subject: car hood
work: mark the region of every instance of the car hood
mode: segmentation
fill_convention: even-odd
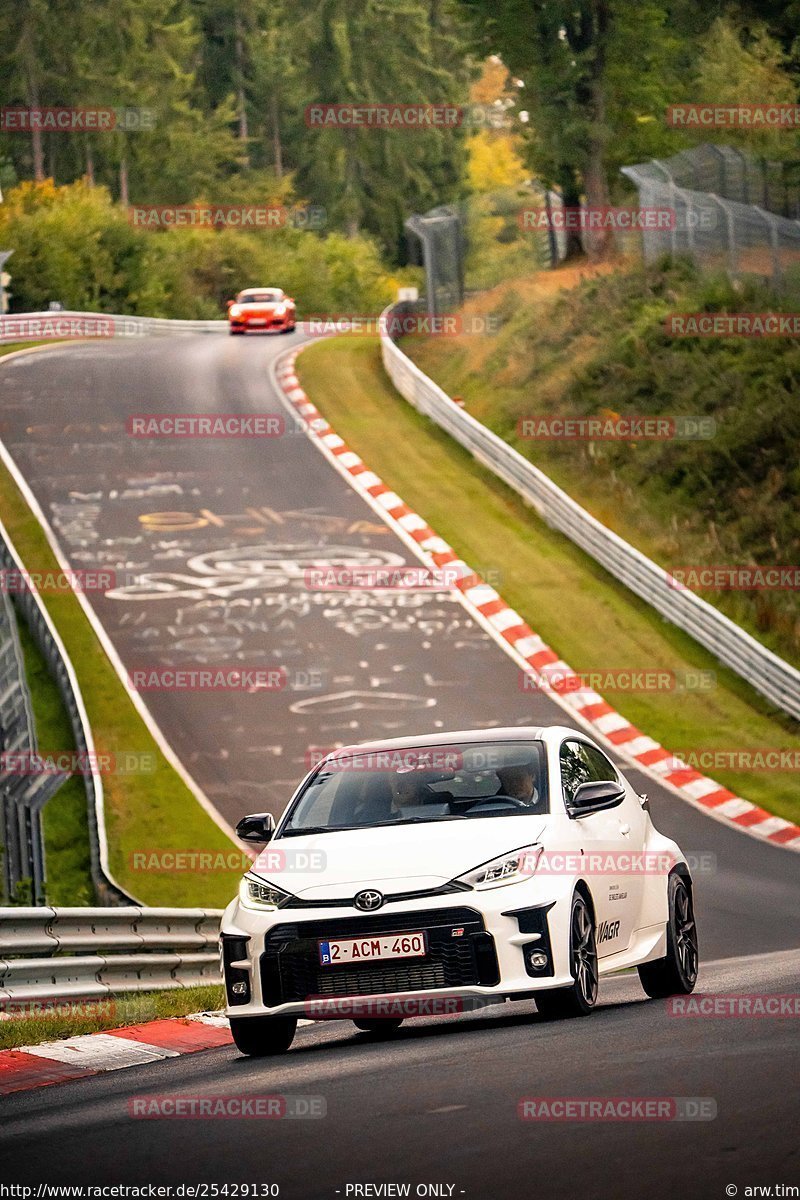
[[[547,824],[545,816],[533,815],[478,818],[280,838],[267,845],[251,871],[305,900],[346,899],[362,888],[372,887],[384,892],[434,889],[498,855],[538,842]]]
[[[283,301],[275,301],[271,302],[245,303],[237,304],[243,315],[252,316],[273,314],[278,307],[288,307],[287,302]]]

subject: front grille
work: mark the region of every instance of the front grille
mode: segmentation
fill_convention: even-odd
[[[436,896],[458,893],[472,890],[469,885],[455,881],[451,881],[436,888],[394,893],[388,893],[384,895],[384,903],[391,903],[410,900],[425,899]],[[309,900],[293,896],[282,906],[285,911],[289,909],[343,907],[350,908],[354,907],[352,896],[341,898],[318,898]]]
[[[479,985],[490,986],[500,981],[493,939],[485,932],[481,915],[467,907],[410,913],[300,922],[277,926],[267,934],[261,962],[262,990],[266,1006],[321,996],[358,996]],[[319,964],[318,941],[323,939],[367,936],[425,930],[427,938],[427,955],[423,958],[323,967]],[[463,928],[463,935],[452,937],[453,928]]]

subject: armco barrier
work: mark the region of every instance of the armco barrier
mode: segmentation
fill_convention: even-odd
[[[572,540],[619,581],[648,603],[666,619],[689,634],[720,661],[750,683],[762,695],[781,710],[800,720],[800,671],[773,653],[711,605],[692,592],[670,586],[668,573],[597,520],[551,481],[543,472],[458,405],[414,364],[384,331],[381,336],[383,365],[398,392],[411,404],[449,434],[477,459],[531,504],[546,523]],[[413,305],[397,304],[383,315],[413,311]]]
[[[110,873],[105,827],[103,781],[96,764],[93,736],[74,669],[56,629],[37,592],[27,583],[23,565],[4,527],[0,521],[0,569],[12,571],[23,584],[14,596],[15,609],[25,622],[45,661],[58,689],[70,722],[76,752],[85,756],[90,768],[81,775],[86,793],[92,879],[99,899],[111,905],[129,904],[135,899],[119,887]]]
[[[0,316],[0,344],[44,340],[58,341],[84,337],[99,338],[132,338],[148,336],[170,336],[178,334],[223,333],[228,331],[228,320],[181,320],[73,311],[69,310],[23,313]]]
[[[21,908],[0,908],[0,1009],[39,1002],[44,1005],[70,1000],[93,999],[145,991],[190,987],[220,982],[218,938],[221,910],[149,908]]]

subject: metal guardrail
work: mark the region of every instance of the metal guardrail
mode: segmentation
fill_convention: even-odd
[[[100,998],[123,994],[214,984],[220,982],[219,929],[222,910],[151,908],[19,908],[0,908],[0,1009],[38,1002]]]
[[[129,904],[136,900],[118,886],[110,873],[105,828],[102,775],[98,769],[92,732],[75,672],[64,646],[39,596],[30,586],[22,563],[4,527],[0,521],[0,569],[13,572],[15,577],[14,606],[24,621],[45,660],[58,689],[71,726],[75,748],[89,767],[81,775],[86,793],[92,878],[99,901],[112,905]],[[47,797],[38,793],[39,811]],[[34,899],[45,899],[36,893]]]
[[[568,496],[548,476],[458,405],[402,352],[387,333],[381,333],[383,366],[396,388],[405,399],[453,437],[477,459],[527,501],[547,524],[565,535],[600,564],[617,580],[652,606],[663,617],[686,632],[777,707],[800,721],[800,672],[756,640],[718,610],[691,591],[677,589],[665,570],[615,534]],[[413,310],[412,304],[402,303],[388,308],[383,316]]]
[[[86,337],[109,338],[132,338],[148,336],[168,336],[176,334],[209,333],[223,333],[228,331],[228,320],[179,320],[65,310],[11,314],[0,317],[0,344],[36,340],[54,340]]]
[[[23,763],[38,750],[31,701],[27,685],[24,660],[18,634],[16,617],[9,593],[3,588],[0,594],[0,750],[4,757],[0,765],[0,835],[3,864],[1,894],[8,900],[19,898],[23,889],[29,890],[31,900],[37,904],[45,903],[45,868],[41,818],[43,807],[68,777],[62,773],[32,776],[10,769],[8,756],[18,756]]]

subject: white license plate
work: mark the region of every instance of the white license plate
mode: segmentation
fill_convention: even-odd
[[[323,965],[426,956],[425,934],[421,931],[401,934],[342,940],[322,940],[318,942],[321,965]]]
[[[265,318],[250,318],[249,323],[253,325],[266,325],[267,322]]]

